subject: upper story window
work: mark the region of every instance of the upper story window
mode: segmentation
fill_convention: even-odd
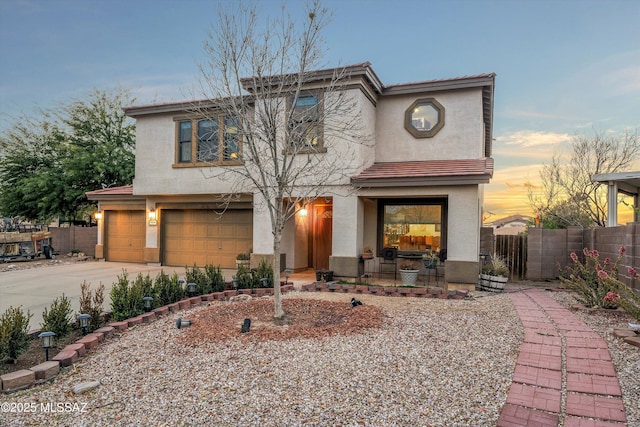
[[[318,93],[312,94],[302,94],[296,97],[291,97],[289,101],[290,115],[288,126],[288,135],[290,147],[298,152],[322,152],[326,151],[323,146],[322,115],[322,104],[321,106],[322,95]]]
[[[197,120],[181,120],[177,122],[177,165],[199,165],[201,166],[239,161],[240,155],[239,120],[234,117],[215,116],[210,118]]]
[[[437,101],[433,98],[417,99],[405,112],[405,129],[411,133],[415,138],[429,138],[434,136],[444,125],[444,107]]]

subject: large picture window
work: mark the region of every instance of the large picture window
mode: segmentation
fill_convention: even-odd
[[[381,248],[386,247],[396,247],[400,253],[418,253],[439,252],[444,248],[446,227],[444,220],[446,216],[446,199],[417,199],[415,200],[395,200],[381,201],[379,208],[379,219]]]
[[[195,120],[178,120],[177,125],[177,164],[183,166],[202,166],[240,161],[241,140],[239,130],[239,120],[234,117],[214,116],[210,118]]]

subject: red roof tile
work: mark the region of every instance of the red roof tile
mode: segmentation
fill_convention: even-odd
[[[128,185],[124,186],[116,187],[112,187],[91,191],[84,193],[88,196],[99,195],[133,195],[133,185]]]
[[[487,180],[493,175],[493,158],[482,158],[480,159],[446,160],[395,162],[376,163],[351,179],[354,184],[365,185],[370,185],[376,182],[389,181],[403,181],[412,180],[425,183],[429,180],[444,179],[449,178],[455,180],[461,178],[469,178],[479,180]]]

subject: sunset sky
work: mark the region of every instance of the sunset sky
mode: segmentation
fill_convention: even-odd
[[[526,190],[539,184],[538,172],[542,163],[548,163],[555,152],[565,150],[573,135],[597,132],[618,135],[626,131],[635,132],[640,124],[640,0],[427,1],[333,0],[323,3],[334,11],[334,19],[326,32],[327,68],[369,61],[384,84],[438,79],[492,72],[496,73],[493,156],[495,160],[495,175],[485,194],[485,209],[493,220],[512,214],[530,214]],[[197,64],[203,54],[202,44],[215,17],[217,1],[195,0],[4,0],[0,2],[0,132],[22,114],[34,114],[36,107],[52,108],[88,94],[93,87],[103,90],[118,87],[129,88],[142,104],[188,99],[198,76]],[[268,0],[259,3],[265,12],[276,13],[283,2]],[[289,1],[287,8],[293,16],[303,16],[299,1]]]

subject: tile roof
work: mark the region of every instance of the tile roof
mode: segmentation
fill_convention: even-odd
[[[406,185],[442,185],[445,180],[460,182],[464,180],[477,183],[488,182],[493,173],[493,158],[482,158],[480,159],[442,160],[376,163],[351,179],[353,184],[365,186],[384,186],[405,184]]]
[[[88,196],[98,196],[109,195],[109,196],[113,195],[120,196],[129,195],[133,195],[133,185],[125,185],[127,186],[113,187],[105,188],[97,190],[91,191],[84,193]]]

